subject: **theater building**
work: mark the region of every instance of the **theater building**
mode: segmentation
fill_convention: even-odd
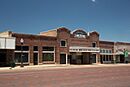
[[[17,65],[21,64],[22,61],[24,65],[33,65],[52,64],[83,64],[102,63],[113,63],[113,61],[120,62],[118,63],[126,61],[126,60],[124,57],[123,50],[126,49],[130,52],[130,43],[116,42],[104,41],[100,41],[99,34],[97,31],[87,32],[81,29],[73,30],[75,31],[70,31],[69,29],[62,27],[57,29],[46,31],[48,32],[39,32],[41,33],[35,35],[31,34],[27,34],[11,32],[12,31],[1,32],[0,35],[0,64],[2,65],[7,64],[14,61]],[[121,53],[120,50],[120,49],[123,49]],[[129,60],[129,56],[127,60],[130,61]],[[119,47],[122,46],[122,48]]]

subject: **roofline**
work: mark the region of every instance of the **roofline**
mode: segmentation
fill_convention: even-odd
[[[30,34],[26,34],[14,32],[12,32],[12,34],[23,35],[29,36],[40,37],[46,37],[55,38],[57,37],[50,36],[38,35]]]

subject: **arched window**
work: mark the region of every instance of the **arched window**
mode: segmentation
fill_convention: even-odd
[[[74,37],[81,38],[86,38],[86,34],[87,35],[85,31],[81,30],[76,30],[74,33],[73,31]]]

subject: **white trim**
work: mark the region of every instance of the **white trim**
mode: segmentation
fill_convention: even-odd
[[[68,64],[68,56],[66,52],[66,64]]]
[[[55,51],[42,51],[42,53],[55,53]]]
[[[33,53],[38,53],[38,51],[33,51]]]
[[[13,51],[16,53],[21,53],[21,52],[25,53],[29,53],[29,51]]]
[[[54,62],[56,63],[55,59],[56,61],[55,57],[56,59],[55,55],[56,57],[55,53],[56,55],[55,46],[54,49]]]
[[[29,62],[23,62],[23,64],[29,64]],[[22,64],[18,62],[19,63],[16,62],[16,64]]]

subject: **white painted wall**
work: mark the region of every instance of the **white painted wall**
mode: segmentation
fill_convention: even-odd
[[[13,37],[0,37],[0,49],[15,49],[15,38]]]

